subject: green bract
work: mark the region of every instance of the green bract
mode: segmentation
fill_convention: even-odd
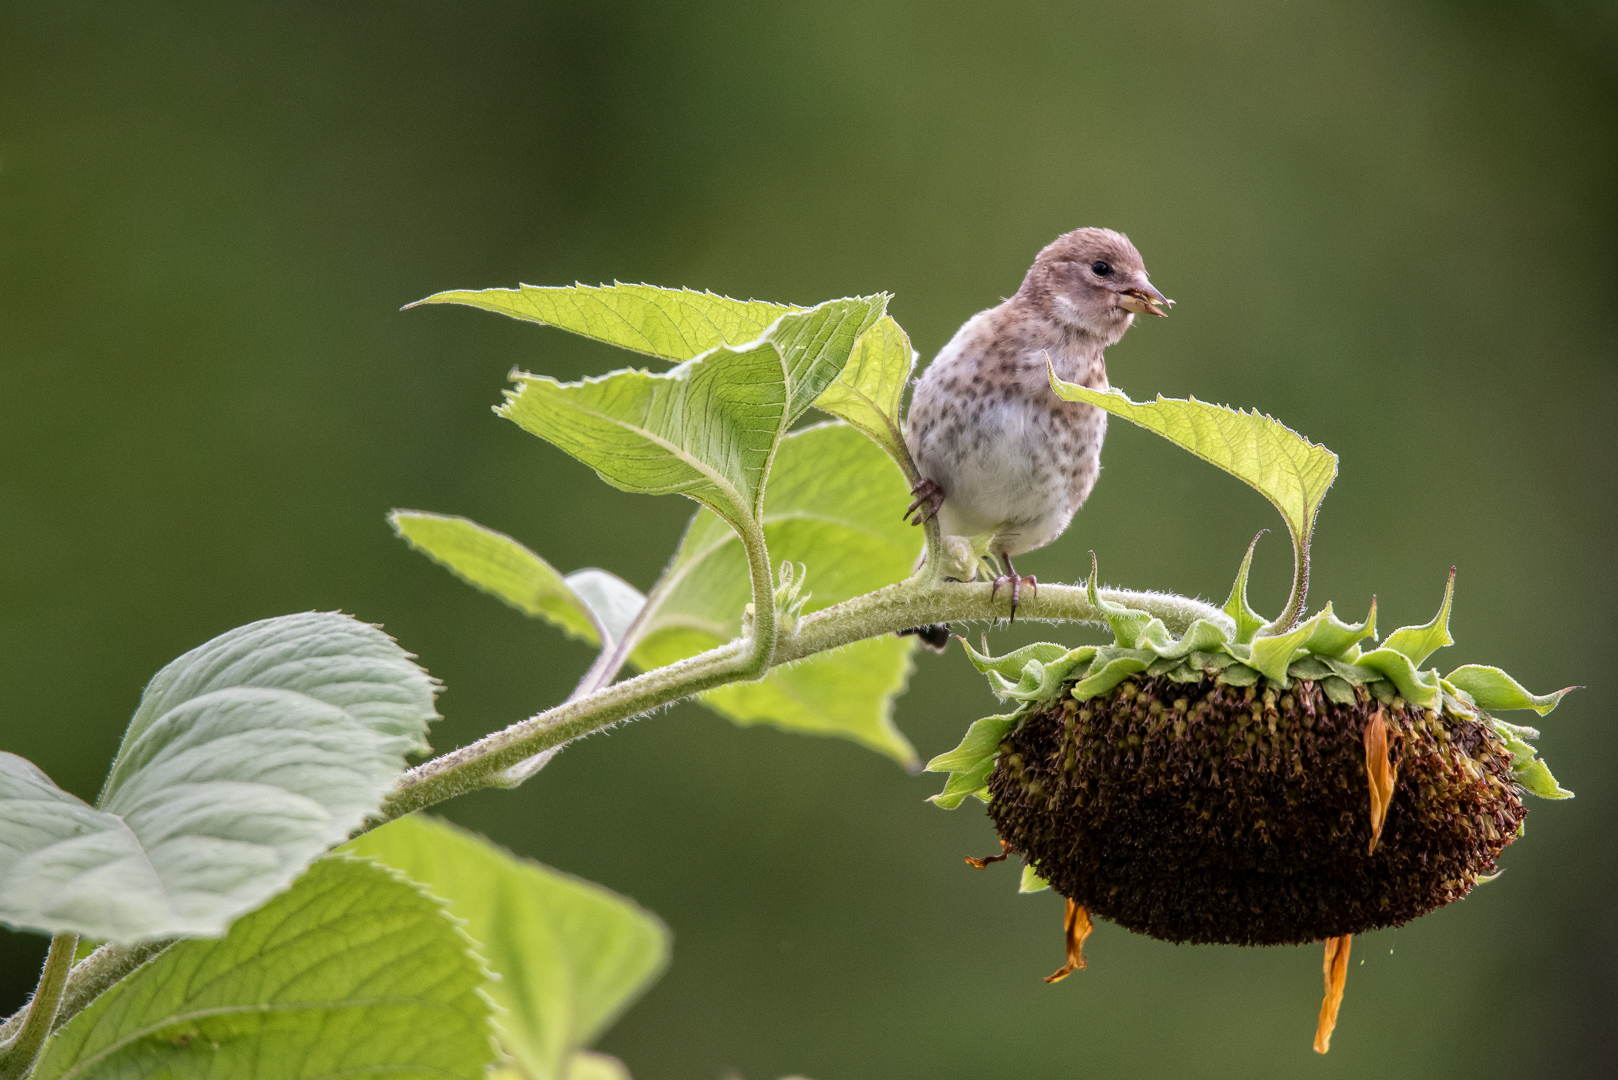
[[[1493,710],[1532,709],[1544,716],[1573,688],[1535,696],[1498,668],[1467,664],[1444,675],[1418,666],[1437,648],[1451,643],[1447,629],[1455,582],[1452,571],[1439,612],[1427,625],[1397,629],[1378,647],[1363,650],[1361,643],[1375,638],[1375,602],[1363,621],[1349,625],[1336,616],[1330,605],[1289,631],[1273,633],[1254,628],[1266,625],[1246,604],[1246,581],[1253,549],[1242,562],[1227,608],[1239,627],[1235,635],[1211,621],[1200,620],[1178,637],[1171,636],[1159,618],[1100,598],[1094,564],[1088,584],[1092,603],[1104,612],[1114,635],[1114,644],[1073,648],[1047,643],[1035,644],[1000,657],[985,656],[963,641],[968,656],[1000,698],[1020,703],[1014,712],[977,720],[957,748],[930,761],[926,769],[950,774],[944,790],[931,799],[944,808],[955,808],[969,795],[988,801],[987,781],[1002,741],[1034,705],[1054,699],[1064,688],[1078,702],[1105,695],[1133,675],[1159,676],[1187,684],[1210,678],[1223,685],[1287,690],[1298,680],[1317,682],[1328,700],[1352,704],[1360,687],[1382,704],[1408,703],[1444,715],[1487,721],[1514,752],[1513,775],[1525,789],[1544,798],[1568,798],[1526,740],[1539,737],[1536,730],[1495,720]]]

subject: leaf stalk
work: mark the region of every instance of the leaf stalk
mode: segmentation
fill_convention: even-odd
[[[61,934],[52,938],[38,986],[13,1035],[0,1046],[0,1080],[20,1080],[32,1071],[46,1040],[54,1028],[79,941],[78,934]]]

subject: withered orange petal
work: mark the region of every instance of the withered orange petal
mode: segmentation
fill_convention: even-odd
[[[1367,853],[1375,851],[1385,824],[1388,810],[1393,795],[1396,776],[1395,770],[1390,760],[1388,734],[1384,711],[1380,706],[1364,730],[1365,761],[1370,793],[1370,813],[1372,834]]]
[[[1328,1052],[1339,1009],[1343,998],[1352,935],[1343,935],[1326,940],[1323,966],[1325,993],[1319,1016],[1313,1047],[1317,1053],[1324,1054]]]
[[[1094,927],[1085,907],[1070,899],[1066,903],[1064,929],[1067,961],[1061,969],[1043,979],[1048,983],[1057,983],[1074,971],[1085,968],[1086,964],[1082,954],[1083,943]]]

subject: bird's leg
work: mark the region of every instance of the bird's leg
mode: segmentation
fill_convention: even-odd
[[[914,526],[923,524],[937,515],[945,497],[943,489],[932,479],[924,478],[911,488],[911,493],[916,496],[903,515]]]
[[[1034,576],[1018,576],[1009,554],[1001,553],[999,557],[1003,563],[1006,572],[995,579],[991,585],[991,603],[1000,586],[1009,584],[1011,593],[1010,622],[1014,624],[1016,611],[1020,603],[1020,587],[1026,583],[1037,595],[1038,583]]]

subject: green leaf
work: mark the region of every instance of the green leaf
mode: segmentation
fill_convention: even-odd
[[[902,469],[912,469],[900,422],[902,399],[916,356],[907,335],[890,316],[885,316],[862,334],[847,364],[838,378],[815,403],[818,408],[846,421],[877,442]]]
[[[1455,578],[1455,570],[1452,566],[1447,582],[1443,599],[1439,611],[1429,623],[1419,626],[1401,628],[1390,633],[1381,647],[1405,654],[1417,668],[1435,650],[1454,644],[1448,626],[1452,604]]]
[[[1533,695],[1500,668],[1481,665],[1467,665],[1454,669],[1444,680],[1470,695],[1478,706],[1486,710],[1507,710],[1532,709],[1542,716],[1552,711],[1566,694],[1580,687],[1568,687],[1546,695]]]
[[[286,889],[317,856],[348,835],[376,810],[405,767],[405,754],[423,750],[436,684],[391,639],[375,628],[336,613],[308,613],[265,620],[230,631],[169,664],[148,684],[95,809],[57,787],[37,768],[15,755],[0,754],[0,923],[124,943],[167,937],[222,935],[233,920]]]
[[[1574,793],[1559,785],[1543,760],[1535,759],[1523,769],[1515,771],[1513,776],[1528,792],[1547,799],[1564,799],[1574,797]]]
[[[587,569],[564,577],[545,560],[514,539],[462,517],[407,510],[394,510],[388,517],[396,532],[409,544],[472,585],[528,615],[545,619],[571,636],[595,644],[616,641],[645,600],[632,586],[603,570]]]
[[[759,340],[737,348],[722,345],[665,373],[622,371],[576,383],[562,383],[548,377],[522,374],[498,412],[595,469],[605,481],[626,491],[650,494],[682,493],[708,507],[741,532],[757,521],[766,478],[781,436],[842,371],[859,335],[883,314],[885,296],[829,302],[809,310],[783,315]]]
[[[139,1077],[192,1078],[243,1077],[272,1080],[318,1077],[434,1078],[480,1080],[492,1055],[489,1002],[481,993],[486,976],[466,937],[435,901],[382,867],[342,857],[317,862],[290,892],[240,920],[222,941],[182,941],[112,988],[69,1022],[48,1044],[34,1080],[116,1080]]]
[[[1188,399],[1168,399],[1159,395],[1154,402],[1136,403],[1116,389],[1098,390],[1059,379],[1051,367],[1048,374],[1053,389],[1063,400],[1087,402],[1150,430],[1252,486],[1272,502],[1280,512],[1300,550],[1307,550],[1319,505],[1337,474],[1338,457],[1325,447],[1313,443],[1269,416]]]
[[[384,862],[446,900],[500,978],[488,991],[502,1011],[495,1018],[501,1045],[519,1064],[529,1080],[571,1077],[565,1066],[577,1051],[591,1044],[629,1003],[641,994],[667,966],[670,934],[656,917],[602,887],[513,856],[480,837],[433,818],[413,814],[355,839],[345,850]]]
[[[906,578],[914,562],[920,540],[900,516],[909,496],[901,476],[876,445],[846,424],[830,423],[797,430],[782,441],[765,501],[762,525],[773,559],[807,564],[808,611],[817,610]],[[709,706],[738,723],[767,722],[792,730],[845,736],[909,765],[915,752],[892,723],[892,701],[908,679],[913,638],[876,638],[774,670],[761,682],[724,687],[701,698]],[[658,585],[632,661],[643,670],[661,666],[735,638],[751,593],[744,551],[735,534],[706,509],[695,516],[663,580]]]
[[[707,292],[614,282],[611,286],[586,286],[497,288],[440,292],[406,307],[433,304],[461,304],[559,328],[641,354],[674,361],[685,361],[721,345],[738,346],[759,338],[778,317],[804,308],[758,301],[739,301]]]

